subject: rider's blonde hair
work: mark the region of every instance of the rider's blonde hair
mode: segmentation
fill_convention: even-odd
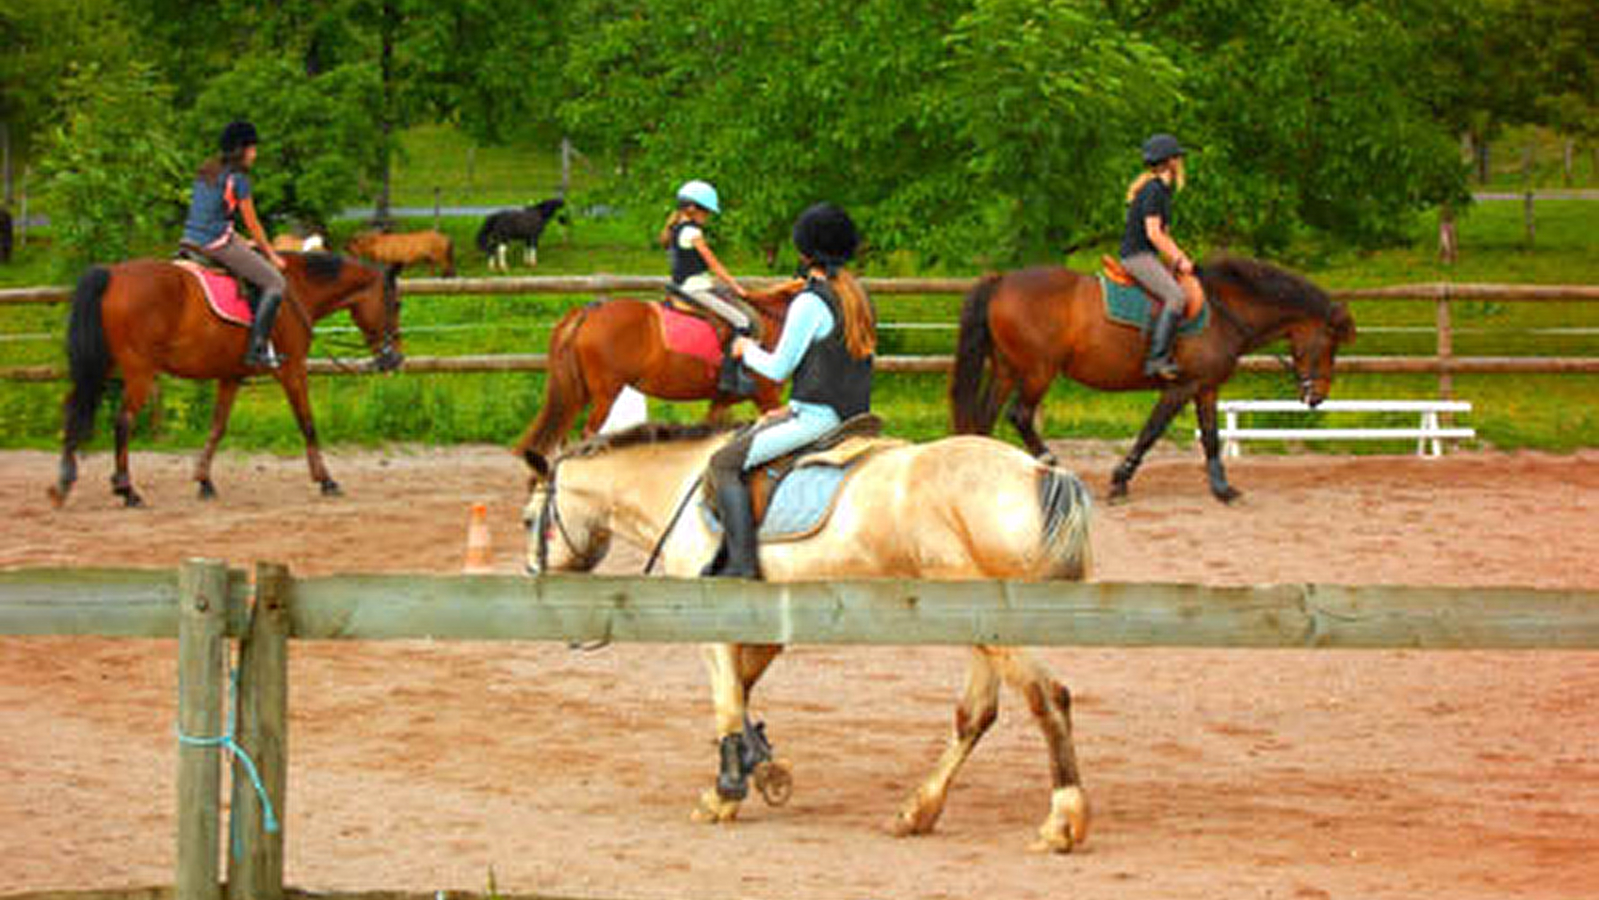
[[[1138,176],[1131,184],[1128,189],[1125,202],[1131,204],[1140,190],[1151,180],[1159,177],[1169,168],[1173,173],[1172,183],[1174,190],[1181,190],[1185,186],[1186,180],[1182,156],[1171,158],[1153,166]]]

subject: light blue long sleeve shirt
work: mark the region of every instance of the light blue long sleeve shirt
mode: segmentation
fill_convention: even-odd
[[[825,301],[815,293],[807,291],[798,295],[791,305],[775,349],[769,352],[759,347],[748,347],[742,358],[745,364],[760,375],[775,381],[783,381],[791,376],[812,344],[829,336],[835,326],[834,318]],[[795,415],[778,423],[763,427],[756,435],[745,463],[747,469],[811,442],[839,424],[837,413],[829,406],[790,399],[789,406]]]

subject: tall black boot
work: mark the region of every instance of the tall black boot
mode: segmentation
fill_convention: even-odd
[[[1171,354],[1176,334],[1182,314],[1180,306],[1168,302],[1163,307],[1153,327],[1149,348],[1144,367],[1145,375],[1167,380],[1175,380],[1180,374]]]
[[[265,294],[262,298],[251,326],[248,347],[242,363],[249,367],[277,368],[279,361],[272,349],[269,340],[283,295],[274,292]]]
[[[717,487],[715,496],[718,515],[724,530],[722,546],[713,562],[703,574],[725,577],[760,578],[758,551],[758,542],[750,493],[742,478],[725,478]]]
[[[732,341],[738,337],[747,337],[751,334],[749,328],[734,328],[727,343],[723,348],[723,358],[718,375],[717,388],[721,393],[738,397],[752,396],[756,391],[756,385],[749,369],[731,353]]]

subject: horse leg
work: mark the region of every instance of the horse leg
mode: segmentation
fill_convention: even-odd
[[[1230,503],[1239,498],[1241,493],[1229,485],[1225,472],[1218,433],[1217,404],[1217,389],[1209,388],[1200,392],[1195,399],[1196,416],[1201,434],[1201,441],[1205,456],[1209,483],[1213,496],[1225,503]]]
[[[1034,374],[1023,379],[1015,401],[1008,410],[1007,417],[1021,436],[1028,450],[1034,457],[1047,464],[1053,466],[1058,462],[1036,429],[1037,412],[1052,378],[1048,373],[1041,378]],[[1003,386],[1008,393],[1009,386],[996,379],[996,392]]]
[[[278,370],[277,377],[287,396],[306,445],[307,460],[312,480],[318,483],[323,496],[338,496],[342,494],[341,488],[331,477],[322,459],[308,394],[308,380],[302,361],[291,364],[286,364]]]
[[[1052,791],[1050,813],[1038,830],[1039,838],[1032,849],[1066,853],[1085,842],[1090,820],[1090,812],[1087,797],[1082,788],[1072,737],[1070,715],[1071,693],[1052,677],[1042,663],[1026,650],[1018,648],[982,648],[992,656],[993,662],[1007,684],[1025,699],[1045,739],[1049,750]]]
[[[123,399],[115,421],[115,472],[112,478],[113,493],[123,498],[125,507],[134,508],[144,505],[142,498],[132,485],[129,461],[129,442],[136,415],[148,398],[153,385],[153,374],[146,372],[128,372],[125,367]]]
[[[528,241],[526,245],[524,256],[524,262],[527,267],[537,267],[537,245],[532,241]]]
[[[748,789],[747,780],[749,772],[745,765],[746,671],[754,672],[754,667],[745,670],[743,647],[735,644],[717,644],[704,647],[703,656],[711,681],[720,758],[720,765],[716,784],[703,793],[692,815],[694,821],[713,823],[731,822],[735,818]]]
[[[949,741],[932,773],[902,805],[893,827],[894,833],[899,836],[926,834],[932,831],[943,810],[949,789],[956,774],[997,717],[999,678],[989,654],[982,647],[973,647],[968,669],[965,690],[955,712],[954,728]]]
[[[1174,416],[1188,400],[1188,394],[1174,391],[1165,391],[1161,396],[1127,456],[1114,470],[1109,498],[1112,502],[1125,500],[1128,490],[1128,484],[1138,469],[1145,455],[1159,437],[1165,432]]]
[[[209,436],[196,465],[194,480],[199,483],[198,497],[202,500],[216,499],[217,493],[210,476],[212,463],[216,450],[226,431],[232,407],[242,382],[238,379],[221,379],[218,383],[218,388],[214,404],[212,423]]]

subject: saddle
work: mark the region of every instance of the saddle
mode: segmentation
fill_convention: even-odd
[[[858,469],[858,464],[881,451],[904,445],[903,440],[881,437],[882,419],[868,412],[847,420],[809,445],[762,464],[746,474],[759,537],[766,543],[802,540],[819,532],[829,520],[844,482]],[[709,504],[703,504],[701,510],[712,527],[720,529]]]
[[[1114,256],[1101,255],[1102,270],[1099,276],[1102,282],[1107,316],[1111,321],[1135,326],[1146,331],[1162,306],[1161,301],[1142,287]],[[1184,310],[1183,323],[1179,330],[1179,335],[1186,336],[1202,331],[1209,318],[1209,306],[1201,302],[1190,301],[1188,308]]]
[[[196,249],[181,244],[173,257],[174,263],[192,274],[196,279],[209,306],[218,317],[232,324],[249,326],[259,305],[261,291],[257,286],[221,267]]]
[[[1103,274],[1106,279],[1117,284],[1130,287],[1136,287],[1137,283],[1131,274],[1127,272],[1118,259],[1109,255],[1101,255],[1101,261]]]
[[[695,297],[674,284],[668,283],[666,287],[666,297],[663,303],[672,309],[707,322],[716,333],[719,344],[725,348],[733,336],[732,326],[726,319],[706,307]],[[756,310],[749,309],[751,321],[751,337],[758,342],[763,339],[764,322]],[[734,305],[739,305],[740,301],[719,285],[712,291]]]

